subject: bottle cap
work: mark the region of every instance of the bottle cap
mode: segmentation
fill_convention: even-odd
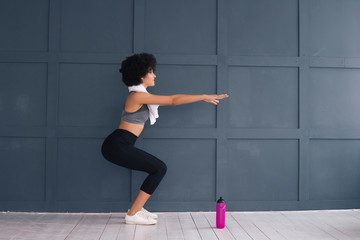
[[[225,200],[221,197],[220,197],[217,202],[218,203],[225,203]]]

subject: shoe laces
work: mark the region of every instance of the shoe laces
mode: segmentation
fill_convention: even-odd
[[[149,217],[146,213],[142,211],[138,211],[139,215],[140,215],[148,219]]]
[[[142,211],[146,213],[151,213],[148,211],[144,208],[142,208]]]

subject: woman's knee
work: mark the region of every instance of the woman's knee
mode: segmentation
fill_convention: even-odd
[[[157,168],[157,173],[162,176],[164,176],[166,174],[167,170],[167,166],[164,162],[160,161],[160,163]]]

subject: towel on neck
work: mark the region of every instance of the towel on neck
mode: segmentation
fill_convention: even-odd
[[[159,105],[155,105],[147,104],[148,108],[149,108],[149,112],[150,124],[152,125],[156,122],[156,118],[160,117],[159,116],[158,113],[158,109]],[[132,91],[139,92],[144,92],[148,93],[148,92],[145,87],[141,84],[137,85],[135,85],[128,87],[130,93]]]

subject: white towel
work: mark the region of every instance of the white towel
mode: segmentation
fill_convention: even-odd
[[[155,105],[147,104],[148,108],[149,108],[149,112],[150,124],[152,125],[156,122],[156,118],[160,117],[159,116],[158,113],[158,109],[159,105]],[[130,93],[132,91],[139,92],[144,92],[148,93],[148,92],[145,87],[141,84],[137,85],[135,85],[128,87]]]

